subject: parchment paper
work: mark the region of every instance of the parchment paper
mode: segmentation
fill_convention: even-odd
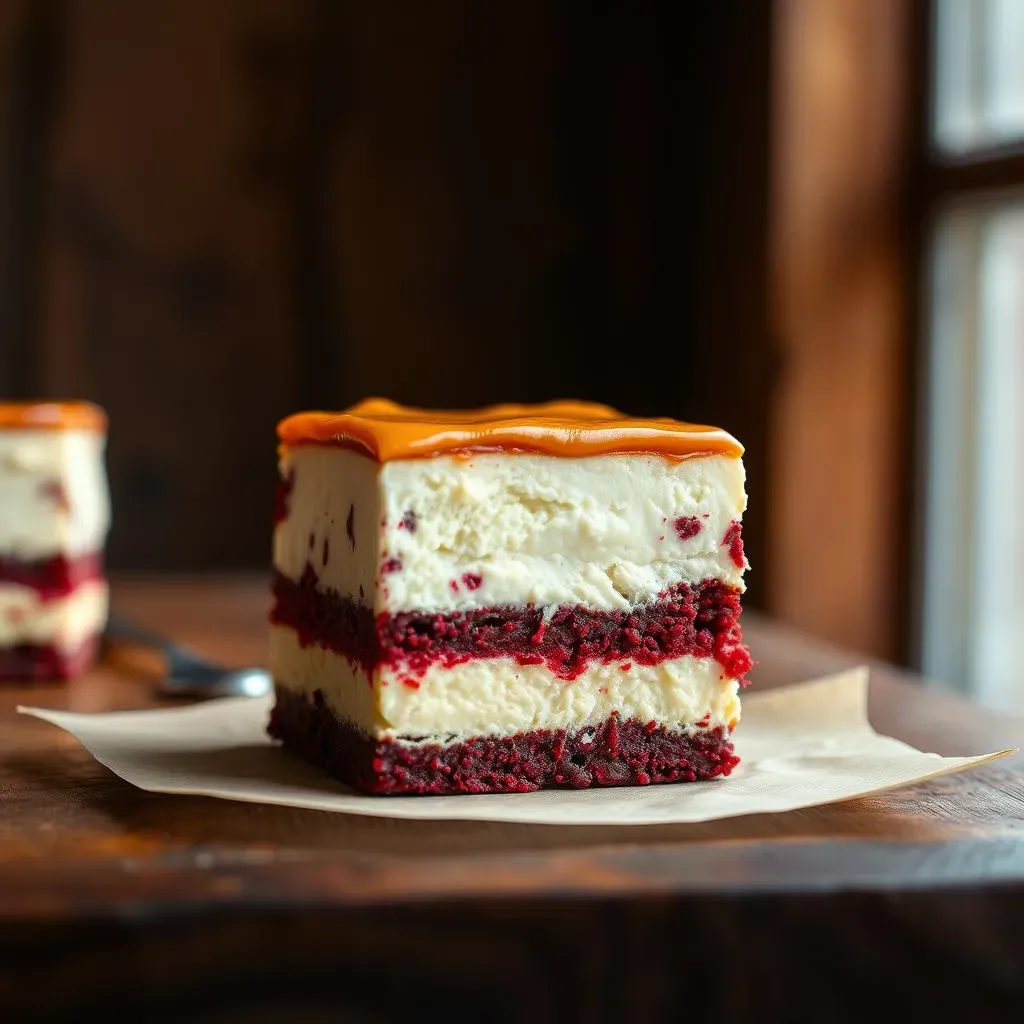
[[[174,709],[87,714],[20,706],[19,711],[46,720],[72,734],[98,761],[126,781],[145,790],[394,818],[486,820],[546,824],[615,825],[700,822],[754,813],[781,812],[855,798],[980,765],[1016,751],[1007,750],[970,757],[940,757],[876,733],[867,720],[868,669],[856,668],[835,675],[774,690],[744,692],[742,719],[733,736],[742,762],[730,777],[714,781],[624,788],[445,797],[383,797],[358,795],[282,749],[264,734],[271,698],[231,698]]]

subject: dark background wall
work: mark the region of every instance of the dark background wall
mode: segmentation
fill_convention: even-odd
[[[770,370],[767,311],[770,4],[723,0],[684,12],[675,4],[351,0],[4,0],[0,16],[0,397],[86,397],[104,404],[111,417],[109,465],[117,519],[109,550],[113,568],[131,570],[256,567],[267,562],[277,418],[302,407],[338,407],[373,393],[416,404],[466,407],[495,401],[579,397],[604,401],[630,412],[718,422],[746,442],[751,508],[766,509]],[[751,561],[764,570],[766,515],[751,515],[747,532]],[[761,571],[751,574],[751,599],[759,602]]]

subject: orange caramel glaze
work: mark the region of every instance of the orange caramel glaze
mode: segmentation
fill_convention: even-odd
[[[107,416],[103,409],[93,403],[85,402],[36,401],[26,402],[0,403],[0,430],[85,430],[100,433],[107,430]]]
[[[719,455],[742,457],[743,445],[722,429],[661,418],[647,419],[630,418],[609,407],[594,403],[560,401],[531,405],[500,404],[474,410],[441,411],[404,407],[385,399],[371,397],[340,413],[303,412],[287,417],[278,424],[278,435],[284,448],[310,444],[329,445],[356,449],[380,462],[466,452],[507,451],[566,457],[629,453],[656,454],[675,459]]]

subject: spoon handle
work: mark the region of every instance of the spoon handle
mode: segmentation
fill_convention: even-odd
[[[162,655],[175,667],[191,665],[213,666],[211,662],[164,636],[136,622],[111,613],[109,617],[104,636],[108,641],[142,645],[153,650]]]
[[[164,652],[168,646],[174,646],[169,639],[135,622],[110,613],[105,632],[105,637],[114,641],[126,643],[135,643]]]

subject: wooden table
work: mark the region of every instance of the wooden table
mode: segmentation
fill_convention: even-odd
[[[606,828],[392,821],[141,792],[98,765],[66,733],[13,711],[24,702],[89,711],[143,706],[150,702],[143,677],[106,665],[71,687],[11,688],[0,694],[0,1019],[66,1018],[117,1008],[154,1020],[382,1020],[457,1013],[474,1021],[676,1020],[706,1008],[716,1019],[858,1020],[882,1004],[907,1018],[989,1020],[997,1013],[1019,1014],[1024,996],[1024,778],[1019,759],[873,798],[812,810],[693,826]],[[254,579],[118,581],[114,605],[233,664],[263,660],[266,587]],[[869,714],[877,729],[943,754],[979,753],[1021,743],[1024,722],[985,713],[887,666],[874,665]],[[748,637],[759,661],[753,684],[765,687],[827,673],[859,660],[748,614]]]

